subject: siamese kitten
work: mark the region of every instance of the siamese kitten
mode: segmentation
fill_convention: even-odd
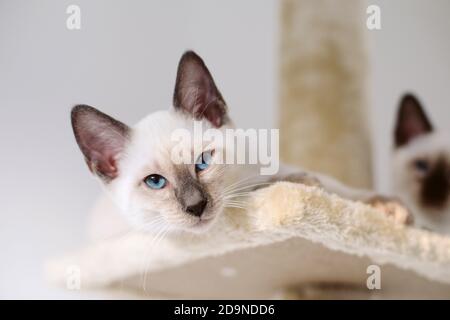
[[[401,99],[394,136],[395,148],[393,155],[393,185],[395,192],[413,211],[415,220],[418,226],[444,233],[450,233],[450,135],[442,132],[436,132],[420,103],[413,95],[407,94]]]
[[[196,161],[189,164],[175,164],[171,159],[171,152],[177,143],[170,137],[176,129],[184,129],[193,134],[194,121],[200,121],[204,129],[213,128],[223,131],[234,127],[227,110],[227,106],[210,73],[201,58],[192,51],[188,51],[182,56],[178,67],[172,108],[152,113],[143,119],[135,127],[130,127],[91,107],[84,105],[74,106],[71,116],[73,128],[76,140],[92,173],[99,178],[116,206],[131,225],[145,231],[154,231],[157,226],[171,229],[198,232],[204,231],[213,223],[226,207],[242,206],[242,202],[236,199],[245,195],[253,189],[264,186],[275,181],[284,180],[319,186],[347,198],[365,201],[379,208],[385,213],[402,222],[407,220],[408,212],[396,202],[364,191],[350,189],[327,177],[303,172],[296,168],[282,167],[276,176],[258,176],[258,166],[220,164],[214,159],[226,151],[217,146],[211,146],[202,141],[195,141],[197,149],[188,144],[183,146],[185,152],[192,155]]]

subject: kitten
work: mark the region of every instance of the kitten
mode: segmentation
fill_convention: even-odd
[[[298,168],[282,167],[276,176],[258,176],[258,165],[233,165],[216,163],[214,159],[227,151],[207,145],[202,141],[195,143],[200,144],[200,152],[195,154],[195,148],[187,144],[183,146],[185,152],[192,154],[197,161],[189,164],[175,164],[171,159],[171,151],[176,146],[170,135],[176,130],[182,128],[193,134],[194,121],[200,121],[204,128],[214,128],[221,132],[234,127],[227,111],[227,106],[210,73],[201,58],[192,51],[188,51],[182,57],[179,63],[173,99],[173,108],[148,115],[132,128],[91,107],[84,105],[75,106],[72,111],[72,124],[76,140],[92,173],[101,180],[111,198],[131,225],[145,231],[151,231],[162,226],[169,229],[196,232],[204,231],[213,223],[226,207],[234,206],[241,207],[243,201],[235,200],[254,189],[279,180],[285,180],[324,187],[328,191],[337,193],[342,196],[351,199],[366,201],[399,220],[405,222],[409,213],[400,205],[389,199],[374,196],[371,192],[350,189],[325,176],[302,172]]]
[[[395,192],[414,211],[416,224],[422,227],[440,232],[450,233],[450,135],[435,131],[420,102],[412,94],[407,94],[401,100],[399,108],[394,136],[395,148],[393,155],[393,185]]]

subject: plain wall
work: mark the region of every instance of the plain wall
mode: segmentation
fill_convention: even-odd
[[[278,1],[229,1],[102,1],[82,0],[74,1],[0,0],[0,146],[1,150],[0,215],[0,297],[63,297],[62,292],[45,287],[42,277],[43,260],[81,246],[85,238],[85,227],[89,210],[100,192],[100,186],[90,175],[74,140],[69,121],[70,107],[78,103],[91,104],[131,125],[151,111],[170,107],[177,63],[184,49],[195,49],[205,60],[230,107],[232,116],[242,127],[276,127]],[[447,0],[434,0],[432,7],[428,0],[369,1],[382,7],[382,30],[368,32],[368,42],[372,68],[369,87],[374,140],[377,187],[388,189],[388,162],[394,113],[399,96],[405,90],[416,91],[425,103],[438,127],[450,128],[449,106],[450,92],[446,88],[450,80],[450,22],[447,17],[450,5]],[[82,30],[67,31],[65,10],[70,3],[80,5],[82,14]]]
[[[450,0],[376,0],[370,1],[366,0],[367,5],[376,4],[380,6],[381,12],[382,30],[367,31],[370,60],[369,91],[371,107],[371,118],[374,149],[375,181],[378,189],[384,191],[390,191],[390,157],[393,144],[393,131],[396,113],[401,95],[408,91],[415,93],[422,102],[438,130],[450,131],[450,92],[449,88],[450,80]]]

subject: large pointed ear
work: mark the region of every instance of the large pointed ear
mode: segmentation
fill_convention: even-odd
[[[118,173],[117,163],[129,139],[130,131],[129,127],[92,107],[85,105],[77,105],[72,109],[71,116],[72,126],[76,140],[84,156],[89,169],[105,181],[108,182],[117,177]]]
[[[201,58],[197,54],[192,51],[188,51],[183,54],[179,63],[173,100],[175,108],[188,113],[198,120],[205,118],[211,122],[215,128],[219,128],[228,121],[226,104],[215,84],[213,79],[209,71]]]
[[[395,132],[395,143],[397,148],[407,144],[413,139],[419,136],[433,131],[433,127],[420,103],[416,97],[411,94],[405,94],[401,100],[399,107]]]

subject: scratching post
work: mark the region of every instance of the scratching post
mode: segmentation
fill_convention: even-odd
[[[368,188],[372,186],[371,171],[371,152],[366,115],[367,107],[365,87],[366,79],[366,54],[364,44],[364,10],[360,0],[349,0],[338,2],[331,0],[281,0],[280,98],[280,140],[281,156],[285,162],[328,174],[351,186]]]

